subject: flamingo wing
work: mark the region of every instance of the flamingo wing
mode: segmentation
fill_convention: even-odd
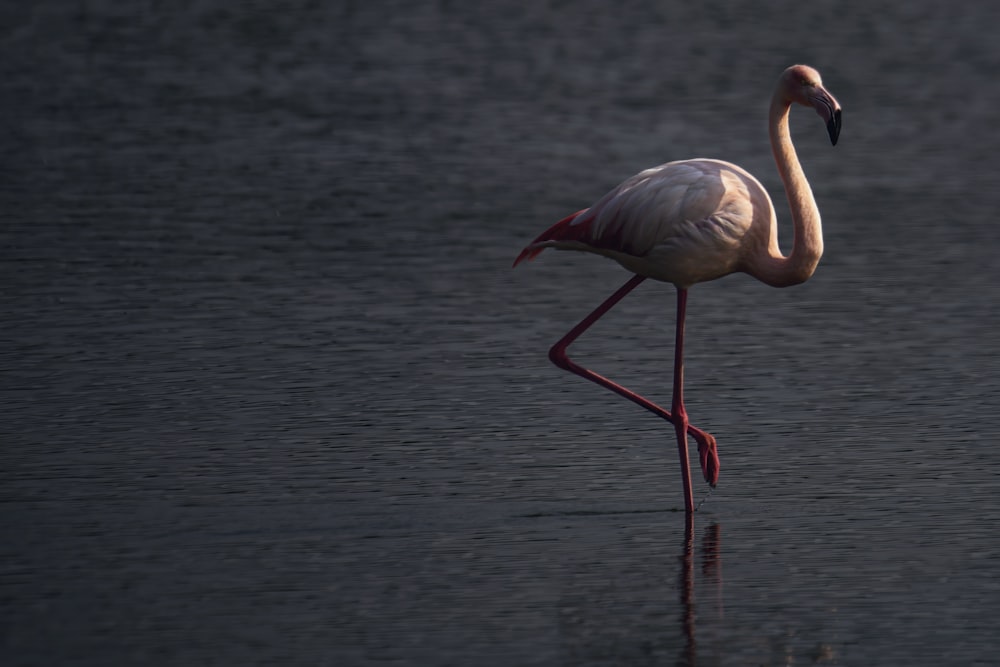
[[[544,232],[524,249],[515,261],[515,266],[549,248],[589,251],[610,257],[637,273],[677,284],[699,282],[732,272],[739,262],[741,243],[754,218],[753,200],[764,190],[755,179],[739,167],[718,160],[687,160],[669,163],[643,171],[620,184],[591,207],[564,218]]]

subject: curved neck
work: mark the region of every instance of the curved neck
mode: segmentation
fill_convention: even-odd
[[[778,245],[776,221],[772,220],[766,256],[756,258],[753,274],[767,284],[780,287],[793,285],[806,281],[813,273],[823,252],[823,241],[820,215],[812,191],[799,162],[791,138],[788,123],[790,104],[779,85],[772,99],[769,114],[769,133],[772,150],[779,174],[784,186],[793,219],[794,235],[792,251],[787,257],[783,256]]]

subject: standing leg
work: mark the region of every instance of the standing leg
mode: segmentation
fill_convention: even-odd
[[[569,359],[566,352],[569,345],[638,285],[645,280],[645,276],[635,275],[561,339],[550,349],[549,358],[557,366],[603,386],[672,423],[674,419],[670,412],[649,400],[597,373],[581,366]],[[687,423],[685,428],[695,439],[699,446],[701,465],[706,480],[713,488],[717,482],[719,471],[719,464],[716,441],[712,435]]]
[[[688,418],[683,401],[683,350],[684,320],[686,311],[687,289],[677,288],[677,306],[673,379],[672,414],[677,437],[686,512],[690,515],[694,512],[693,494],[687,442]]]

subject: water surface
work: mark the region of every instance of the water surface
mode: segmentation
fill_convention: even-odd
[[[1000,634],[1000,540],[996,539],[1000,378],[995,330],[1000,321],[995,131],[997,43],[982,27],[997,23],[997,10],[912,3],[710,4],[584,3],[293,3],[244,7],[204,0],[169,9],[157,3],[32,3],[0,11],[0,277],[2,397],[0,636],[4,664],[325,664],[504,665],[993,664]],[[844,133],[835,149],[811,112],[796,112],[792,129],[825,219],[826,255],[810,283],[779,291],[737,275],[691,290],[686,395],[692,420],[718,436],[723,467],[719,486],[686,533],[671,429],[639,409],[548,364],[545,349],[628,276],[603,258],[551,252],[512,272],[509,264],[527,239],[642,168],[675,158],[715,156],[744,165],[770,187],[784,224],[788,216],[766,144],[765,103],[778,72],[798,60],[817,66],[844,107]],[[673,301],[670,286],[646,283],[573,348],[581,361],[668,403]]]

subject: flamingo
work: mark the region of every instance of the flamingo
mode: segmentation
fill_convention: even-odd
[[[612,258],[635,275],[550,348],[549,359],[559,367],[602,385],[672,423],[677,435],[686,514],[690,517],[695,511],[688,451],[688,433],[697,441],[703,477],[713,489],[717,484],[720,466],[715,437],[690,423],[683,401],[683,335],[689,287],[740,271],[776,288],[802,283],[813,274],[823,252],[822,228],[817,204],[799,161],[790,136],[788,120],[792,103],[813,107],[826,124],[832,145],[836,145],[841,129],[841,106],[823,85],[818,71],[806,65],[793,65],[780,75],[770,103],[768,119],[771,149],[791,209],[794,233],[793,248],[787,257],[779,250],[776,215],[769,195],[758,180],[736,164],[714,159],[695,159],[670,162],[641,172],[621,183],[594,204],[557,222],[524,248],[513,264],[534,258],[546,248],[589,252]],[[646,278],[674,284],[677,291],[672,403],[670,412],[636,393],[572,361],[567,355],[568,346]]]

